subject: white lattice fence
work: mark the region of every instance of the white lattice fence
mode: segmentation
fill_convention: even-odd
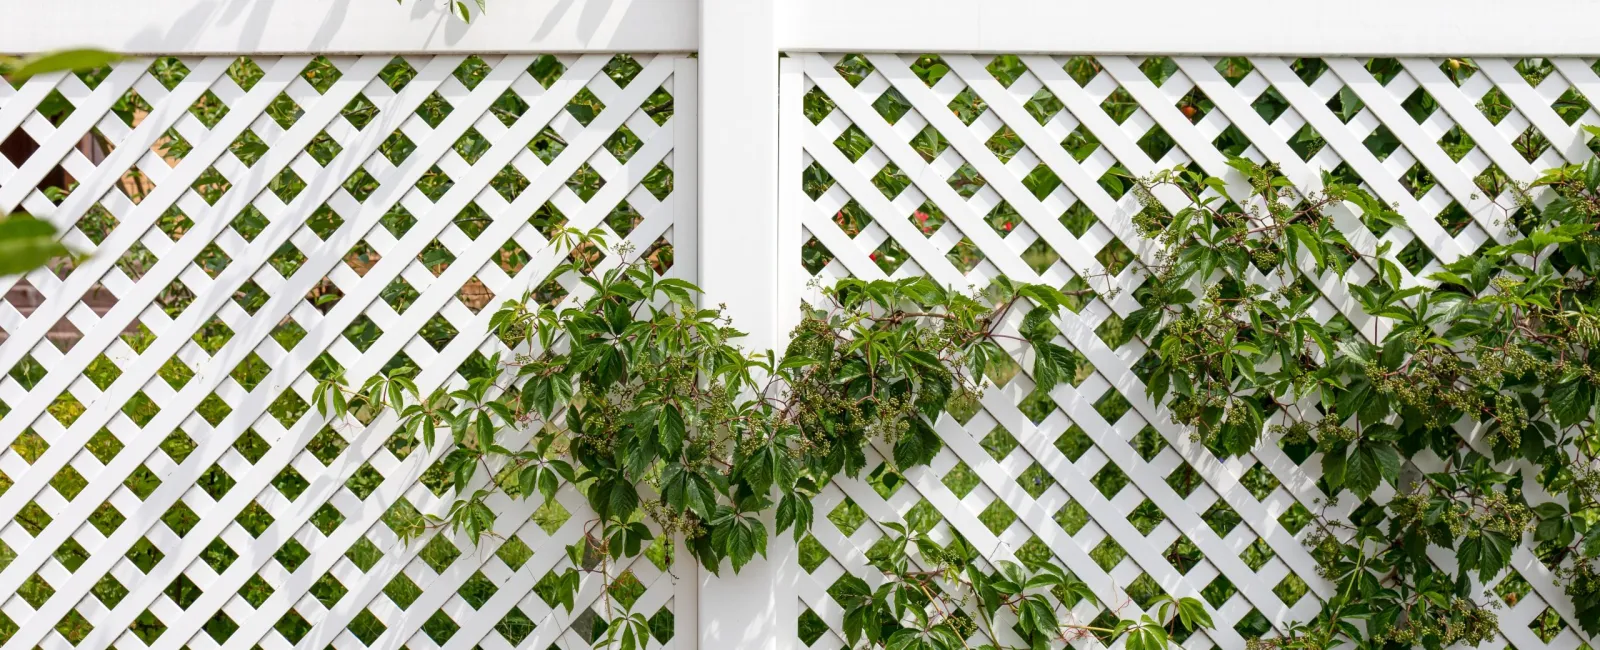
[[[580,539],[589,512],[570,487],[553,501],[498,499],[501,527],[477,546],[447,529],[432,528],[408,543],[393,532],[423,513],[442,514],[459,490],[441,464],[447,449],[426,449],[398,434],[393,412],[329,422],[309,407],[317,380],[340,370],[353,386],[380,372],[413,366],[423,392],[500,371],[488,361],[506,349],[485,327],[498,303],[529,291],[552,302],[581,287],[574,274],[548,277],[565,256],[548,243],[559,226],[603,227],[664,274],[694,273],[694,192],[674,191],[677,143],[694,141],[694,115],[674,115],[676,97],[695,97],[695,62],[682,56],[386,56],[134,59],[92,74],[51,75],[0,87],[0,128],[24,154],[0,160],[0,209],[20,209],[70,228],[65,241],[90,257],[3,281],[0,399],[0,473],[0,609],[2,647],[193,647],[588,648],[599,581],[584,585],[573,616],[541,598],[542,582],[572,568],[563,548]],[[674,647],[674,585],[662,547],[627,567],[619,599],[653,619],[651,647]],[[619,261],[609,252],[582,260],[603,271]]]
[[[1340,207],[1339,226],[1351,243],[1370,256],[1384,241],[1405,268],[1405,283],[1422,283],[1440,264],[1517,236],[1504,224],[1520,208],[1511,189],[1552,167],[1593,159],[1582,125],[1600,123],[1587,98],[1600,91],[1592,60],[1336,59],[792,54],[783,62],[781,123],[784,289],[795,301],[844,276],[872,279],[926,275],[947,286],[982,288],[997,276],[1061,286],[1084,299],[1059,325],[1085,368],[1073,382],[1042,395],[1025,372],[990,373],[994,386],[970,409],[941,417],[936,427],[947,444],[932,465],[895,476],[880,454],[867,481],[835,481],[816,498],[818,528],[800,546],[799,632],[812,648],[841,647],[842,611],[827,591],[846,572],[877,582],[864,555],[885,532],[872,522],[905,520],[945,542],[959,532],[991,558],[1061,563],[1092,589],[1098,601],[1065,602],[1081,624],[1137,615],[1160,593],[1202,597],[1216,608],[1218,628],[1183,641],[1187,648],[1242,647],[1244,641],[1314,617],[1331,589],[1303,544],[1309,513],[1326,503],[1315,449],[1269,440],[1248,456],[1227,459],[1193,440],[1145,395],[1140,369],[1148,351],[1121,329],[1121,319],[1139,307],[1132,294],[1157,251],[1134,230],[1130,218],[1140,210],[1127,179],[1184,166],[1241,184],[1226,162],[1232,155],[1277,165],[1301,192],[1320,190],[1326,175],[1363,185],[1405,217],[1406,228],[1371,223],[1353,205]],[[1503,639],[1518,648],[1574,648],[1582,644],[1569,603],[1534,547],[1516,549],[1512,570],[1482,592],[1481,601],[1500,601]],[[1346,286],[1373,280],[1370,267],[1317,277],[1308,253],[1282,274],[1253,269],[1250,281],[1271,287],[1292,283],[1322,293],[1314,311],[1323,323],[1337,318],[1377,339],[1386,329],[1361,311]],[[1338,518],[1366,510],[1347,492],[1328,512]],[[1183,207],[1182,195],[1156,193],[1170,211]],[[1441,466],[1429,451],[1414,460],[1425,472]],[[1462,425],[1461,433],[1482,451],[1478,432]],[[1386,485],[1372,498],[1383,503],[1395,492]],[[1449,554],[1435,551],[1433,560],[1450,567]],[[1550,499],[1529,485],[1531,502]]]

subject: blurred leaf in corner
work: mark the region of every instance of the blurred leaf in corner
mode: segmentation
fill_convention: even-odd
[[[0,60],[0,71],[4,71],[12,82],[19,82],[40,74],[63,71],[73,71],[91,69],[109,64],[120,60],[120,55],[107,51],[95,49],[73,49],[39,54],[19,59]]]
[[[53,258],[71,256],[72,252],[57,239],[58,234],[52,224],[24,214],[16,214],[8,217],[0,217],[0,275],[11,275],[25,273],[43,265]]]

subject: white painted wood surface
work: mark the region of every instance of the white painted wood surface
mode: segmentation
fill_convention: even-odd
[[[315,412],[281,423],[266,411],[283,394],[311,401],[313,362],[326,353],[358,384],[402,352],[423,367],[422,387],[458,385],[465,361],[501,348],[458,292],[474,280],[501,297],[541,284],[558,259],[528,216],[550,203],[573,225],[600,225],[626,204],[641,216],[625,237],[642,251],[660,239],[674,247],[672,274],[697,280],[758,348],[780,347],[813,283],[926,274],[951,287],[983,286],[999,275],[1061,285],[1079,277],[1101,297],[1061,319],[1064,339],[1096,368],[1082,383],[1055,389],[1048,418],[1034,424],[1018,406],[1033,390],[1026,373],[988,392],[972,420],[937,422],[946,448],[886,496],[866,480],[837,480],[816,497],[816,529],[804,545],[775,535],[767,554],[737,574],[632,562],[646,611],[673,613],[672,634],[649,648],[797,650],[802,612],[826,626],[810,648],[842,646],[842,611],[826,591],[845,572],[877,580],[863,558],[891,522],[926,504],[937,512],[936,539],[962,534],[995,561],[1041,546],[1090,586],[1099,601],[1062,609],[1085,622],[1124,602],[1142,575],[1172,594],[1194,595],[1224,577],[1239,591],[1215,607],[1219,629],[1187,641],[1189,650],[1244,647],[1234,624],[1259,611],[1275,630],[1313,615],[1330,588],[1280,514],[1318,501],[1316,456],[1298,464],[1270,443],[1245,458],[1218,460],[1146,399],[1133,365],[1145,351],[1137,340],[1112,348],[1101,329],[1136,309],[1137,263],[1156,253],[1130,226],[1135,203],[1098,183],[1114,165],[1140,175],[1187,164],[1233,179],[1217,138],[1231,127],[1250,141],[1242,155],[1276,163],[1303,190],[1321,188],[1321,172],[1345,165],[1406,218],[1406,226],[1374,233],[1347,207],[1340,224],[1357,248],[1426,249],[1434,261],[1404,273],[1420,285],[1437,265],[1516,236],[1495,214],[1513,199],[1480,190],[1478,177],[1494,168],[1517,181],[1594,157],[1583,125],[1600,125],[1600,115],[1573,102],[1600,101],[1598,4],[1584,0],[1349,2],[1330,12],[1325,3],[1240,0],[1122,4],[1021,0],[496,0],[468,26],[430,2],[377,0],[183,0],[40,2],[0,0],[0,52],[96,44],[144,55],[180,55],[189,73],[169,88],[150,73],[151,58],[128,59],[92,87],[73,75],[47,75],[0,91],[0,137],[20,132],[40,148],[23,160],[0,159],[0,209],[30,211],[67,228],[69,243],[98,254],[71,271],[0,279],[3,289],[27,281],[45,300],[25,312],[0,301],[0,371],[38,363],[39,378],[0,377],[0,470],[12,484],[0,497],[0,540],[17,556],[0,570],[0,611],[19,627],[0,650],[70,646],[56,623],[80,615],[95,628],[77,647],[530,648],[585,648],[583,612],[600,598],[597,581],[585,583],[575,616],[542,602],[533,589],[580,534],[587,506],[570,488],[556,498],[573,517],[551,533],[527,521],[539,502],[500,500],[502,536],[475,547],[447,530],[404,545],[381,521],[401,501],[438,514],[451,500],[417,482],[442,450],[395,455],[387,446],[395,419],[337,423],[342,446],[325,464],[308,447],[326,424]],[[1505,640],[1518,649],[1579,647],[1572,607],[1549,572],[1525,546],[1513,562],[1532,590],[1500,615]],[[1361,266],[1348,277],[1308,277],[1324,297],[1316,312],[1382,334],[1344,287],[1372,276]],[[300,73],[316,54],[329,54],[341,78],[318,91]],[[562,52],[563,74],[547,89],[526,70],[541,52]],[[614,52],[639,52],[637,77],[620,86],[606,73]],[[418,74],[406,87],[390,89],[379,73],[400,52]],[[939,52],[949,72],[930,85],[912,70],[918,52]],[[232,331],[230,342],[210,353],[191,337],[215,319]],[[236,55],[253,55],[265,75],[243,88],[228,71]],[[175,283],[196,294],[193,306],[169,316],[156,302]],[[1003,81],[990,69],[994,53],[1021,53],[1026,73]],[[165,592],[181,574],[207,594],[185,610]],[[241,386],[232,373],[253,354],[271,368],[260,385]],[[470,89],[453,71],[475,52],[493,72]],[[1380,80],[1363,63],[1376,54],[1401,54],[1402,73]],[[1186,572],[1166,557],[1181,536],[1206,556]],[[63,201],[36,188],[59,167],[78,184]],[[1549,607],[1567,624],[1548,644],[1528,628]],[[607,107],[585,126],[566,107],[583,91]],[[501,632],[513,608],[539,625],[517,645]],[[209,126],[187,109],[210,93],[230,110]],[[1457,83],[1440,70],[1443,57],[1476,57],[1477,71]],[[213,206],[193,186],[212,168],[230,185]],[[548,126],[567,148],[548,162],[528,147]],[[658,87],[673,97],[674,117],[659,123],[643,110]],[[421,554],[438,537],[462,551],[438,571]],[[247,508],[264,508],[274,522],[256,537],[234,521]],[[529,181],[519,197],[500,196],[493,178],[510,167]],[[302,195],[284,202],[271,189],[284,169],[306,181]],[[1307,81],[1293,68],[1295,55],[1327,55],[1328,70]],[[1148,499],[1165,517],[1146,535],[1128,517]],[[146,539],[163,554],[147,575],[126,554]],[[197,485],[214,466],[237,482],[217,499]],[[122,410],[141,393],[162,410],[141,426]],[[200,517],[182,536],[161,519],[180,503]],[[455,219],[471,204],[488,214],[487,229],[470,235]],[[1217,55],[1251,55],[1248,75],[1225,79]],[[1110,467],[1129,477],[1126,488],[1104,495],[1091,481]],[[85,448],[103,428],[122,448],[103,462]],[[302,110],[288,127],[265,115],[281,94]],[[117,223],[96,243],[82,218],[99,208]],[[1203,515],[1214,506],[1236,511],[1242,523],[1216,532]],[[364,350],[342,333],[368,320],[383,333]],[[605,181],[586,201],[568,183],[585,168]],[[156,188],[135,203],[120,185],[134,169]],[[249,206],[264,214],[265,228],[246,237],[233,220]],[[358,127],[344,112],[358,96],[375,105],[377,117]],[[406,608],[386,588],[403,575],[423,592]],[[656,197],[642,181],[660,167],[673,173],[673,191]],[[514,540],[534,551],[516,570],[494,553]],[[1148,55],[1173,55],[1173,74],[1154,79],[1141,67]],[[842,51],[868,52],[853,83],[836,68]],[[108,575],[129,591],[119,602],[100,603],[94,589]],[[1055,443],[1076,426],[1091,446],[1074,459]],[[309,223],[324,204],[342,220],[324,240]],[[345,553],[364,539],[382,552],[365,571]],[[115,262],[138,245],[157,261],[135,273]],[[45,336],[64,321],[84,335],[67,351]],[[286,350],[271,333],[285,321],[303,328],[305,339]],[[1017,445],[998,459],[982,442],[1001,426]],[[148,645],[127,630],[152,616],[167,629]],[[359,200],[343,183],[360,169],[380,185]],[[422,332],[436,318],[459,333],[436,349]],[[417,185],[437,167],[453,184],[431,199]],[[1165,480],[1187,464],[1203,483],[1185,494]],[[378,150],[397,132],[416,148],[394,162]],[[261,140],[265,154],[246,165],[235,145],[248,133]],[[330,284],[346,297],[322,310],[303,297]],[[215,425],[195,413],[214,394],[231,412]],[[947,180],[965,166],[984,178],[968,196]],[[170,207],[182,210],[193,225],[179,234],[158,227]],[[111,110],[134,94],[147,106],[132,125]],[[124,481],[146,469],[162,482],[141,498]],[[1145,459],[1133,441],[1148,425],[1165,446]],[[463,597],[479,575],[497,589],[480,607]],[[1097,56],[1087,80],[1063,69],[1076,52]],[[1089,522],[1072,532],[1057,523],[1068,503],[1082,508]],[[1405,105],[1420,88],[1438,106],[1418,121]],[[178,428],[196,443],[181,459],[161,445]],[[1292,575],[1305,579],[1310,593],[1291,603],[1277,589]],[[79,494],[62,494],[55,479],[70,469],[89,481]],[[370,469],[382,479],[364,499],[345,483]],[[74,110],[55,122],[38,111],[57,92]],[[293,613],[311,625],[304,638],[284,638],[279,623]],[[213,245],[231,260],[215,274],[195,265]],[[286,245],[304,258],[287,275],[269,262]],[[103,388],[85,375],[103,357],[119,374]],[[1343,91],[1364,104],[1348,119],[1327,107]],[[1120,243],[1135,263],[1107,274],[1107,250]],[[388,303],[396,281],[418,293],[403,313]],[[1080,233],[1060,220],[1076,204],[1095,217]],[[886,170],[905,174],[909,186],[894,196],[878,187]],[[86,155],[79,144],[94,132],[113,145],[104,157]],[[204,555],[219,542],[238,556],[218,572]],[[292,497],[273,485],[290,468],[308,484]],[[1097,407],[1116,392],[1131,406],[1112,422]],[[508,92],[528,106],[509,120],[492,108]],[[983,100],[969,122],[950,110],[961,94]],[[178,386],[159,373],[174,358],[195,374]],[[98,313],[82,299],[100,286],[119,299]],[[438,272],[418,257],[437,245],[455,259]],[[104,503],[126,520],[105,533],[93,524]],[[1152,157],[1140,142],[1159,130],[1176,144]],[[872,145],[853,161],[835,142],[848,134]],[[74,542],[89,556],[70,571],[56,551]],[[492,144],[466,157],[456,145],[471,130]],[[256,434],[270,449],[251,460],[234,443]],[[814,168],[832,179],[814,198],[800,180]],[[1094,555],[1109,539],[1127,555],[1107,568]],[[624,129],[640,142],[623,160],[609,150]],[[929,157],[911,143],[929,129],[945,143]],[[1304,158],[1294,148],[1307,127],[1325,143]],[[435,96],[452,110],[431,126],[421,107]],[[329,606],[318,600],[328,575],[348,591]],[[237,292],[250,282],[269,296],[249,311]],[[979,483],[962,495],[947,480],[963,466]],[[293,540],[309,554],[292,568],[276,555]],[[830,259],[807,271],[801,247],[821,245]],[[1026,179],[1043,167],[1060,180],[1041,194]],[[384,626],[369,645],[351,631],[370,617]],[[306,150],[326,137],[340,148],[325,164]],[[417,223],[391,232],[385,215],[401,206]],[[255,579],[275,589],[257,604],[239,595]],[[1251,472],[1277,482],[1261,499],[1245,485]],[[1005,130],[1023,144],[1001,156],[989,143]],[[142,324],[153,338],[137,351],[121,334]],[[1113,95],[1138,107],[1118,122],[1106,110]],[[1400,146],[1379,154],[1368,142],[1382,127]],[[1016,520],[990,531],[985,514],[1003,506]],[[1407,173],[1421,166],[1438,182],[1416,192]],[[432,638],[435,614],[461,628],[447,639]],[[513,245],[531,258],[515,269],[497,263]],[[866,517],[852,529],[826,517],[837,509]],[[931,204],[944,220],[924,231],[916,214]],[[1473,143],[1459,152],[1440,144],[1456,128]],[[226,638],[207,630],[218,615],[239,626]],[[43,581],[53,593],[35,606],[23,593]],[[182,157],[162,155],[174,135],[193,147]],[[1272,555],[1254,569],[1240,554],[1250,546]],[[1285,103],[1269,120],[1258,107],[1270,93]],[[85,410],[65,420],[55,414],[68,396]],[[1455,203],[1471,218],[1451,225],[1439,219]],[[326,506],[343,518],[325,531],[315,523]],[[1094,139],[1084,152],[1063,145],[1074,132]],[[1016,214],[1003,228],[989,218],[1003,204]],[[878,108],[887,97],[907,107],[891,119]],[[983,258],[968,270],[955,262],[966,249]],[[1490,119],[1481,106],[1492,99],[1508,108]],[[371,265],[350,258],[361,247],[379,256]],[[865,223],[841,224],[847,207]],[[1532,134],[1550,146],[1526,152]]]

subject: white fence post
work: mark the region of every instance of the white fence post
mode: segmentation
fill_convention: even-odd
[[[736,328],[748,333],[742,343],[751,350],[773,349],[781,340],[778,294],[778,160],[778,57],[775,0],[702,0],[700,22],[701,221],[700,280],[707,306],[724,305]],[[769,541],[767,558],[757,558],[736,574],[725,561],[718,575],[702,569],[699,598],[700,648],[780,650],[788,647],[796,621],[793,592],[779,588],[779,575],[790,564],[793,545],[780,536]]]

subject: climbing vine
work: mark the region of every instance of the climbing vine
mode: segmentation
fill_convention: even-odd
[[[824,290],[822,304],[809,308],[784,352],[749,353],[735,344],[740,334],[722,311],[698,306],[698,289],[681,279],[659,278],[625,246],[612,251],[630,262],[604,271],[593,267],[606,243],[601,232],[567,229],[552,242],[569,260],[551,273],[583,272],[584,297],[558,303],[534,292],[507,302],[493,315],[489,326],[514,354],[490,360],[501,372],[422,396],[408,371],[375,377],[356,388],[333,376],[318,386],[314,406],[335,417],[393,407],[403,431],[427,449],[449,448],[442,462],[459,494],[446,515],[417,517],[400,532],[415,536],[430,527],[449,527],[475,541],[497,530],[498,513],[487,502],[493,494],[551,499],[567,485],[582,493],[595,514],[582,540],[568,549],[575,568],[558,578],[555,599],[570,608],[583,571],[612,584],[616,562],[639,555],[659,534],[683,540],[688,551],[709,570],[739,569],[766,551],[771,534],[804,535],[813,522],[812,497],[835,476],[860,476],[868,464],[867,447],[878,446],[902,469],[928,464],[942,445],[931,424],[956,400],[973,400],[990,366],[1013,363],[1007,348],[1031,347],[1033,377],[1045,390],[1075,375],[1075,354],[1057,341],[1054,317],[1070,298],[1058,289],[999,280],[979,295],[952,291],[925,279],[867,282],[848,279]],[[1171,632],[1210,626],[1209,614],[1196,598],[1168,599],[1151,615],[1117,621],[1105,626],[1080,625],[1060,613],[1047,596],[1074,602],[1088,589],[1058,567],[985,562],[963,538],[941,546],[916,529],[885,521],[899,535],[878,546],[871,559],[884,575],[875,588],[859,578],[847,578],[840,593],[849,642],[894,648],[962,648],[978,629],[1009,625],[1032,648],[1093,634],[1127,638],[1135,648],[1164,648]],[[606,642],[641,648],[649,623],[641,614],[615,609],[608,598]],[[1001,330],[1012,313],[1022,314],[1019,333]],[[775,529],[770,530],[760,515],[775,509]]]
[[[1136,295],[1144,306],[1123,323],[1154,350],[1143,369],[1151,398],[1168,401],[1174,418],[1221,457],[1240,455],[1277,443],[1294,458],[1321,455],[1320,493],[1307,542],[1324,579],[1336,587],[1317,617],[1257,646],[1318,649],[1353,643],[1364,647],[1476,645],[1496,635],[1498,599],[1484,589],[1506,573],[1516,548],[1531,538],[1536,556],[1559,578],[1585,631],[1600,631],[1600,530],[1596,526],[1598,433],[1591,415],[1599,384],[1595,277],[1600,268],[1600,239],[1592,232],[1600,211],[1600,162],[1552,170],[1534,183],[1512,189],[1516,202],[1485,218],[1504,224],[1516,240],[1432,267],[1421,246],[1395,252],[1387,242],[1362,251],[1343,236],[1338,219],[1355,216],[1376,232],[1405,220],[1358,187],[1328,176],[1318,192],[1299,192],[1274,168],[1235,159],[1239,178],[1231,182],[1187,172],[1166,172],[1140,182],[1137,228],[1163,245]],[[1357,309],[1329,320],[1316,317],[1317,283],[1347,292]]]

